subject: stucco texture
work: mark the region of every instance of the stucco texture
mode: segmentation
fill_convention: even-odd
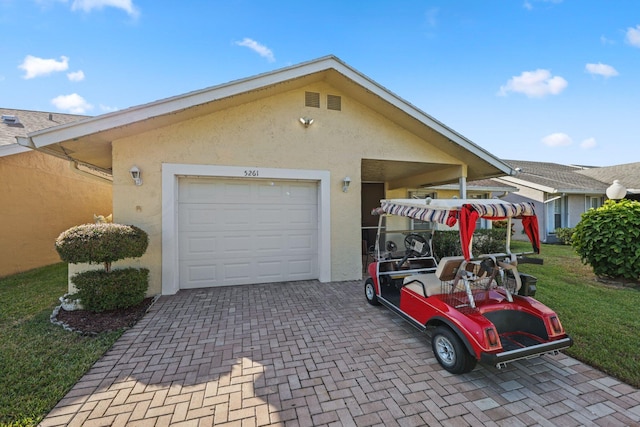
[[[112,192],[110,183],[99,179],[85,176],[72,170],[69,162],[34,151],[29,151],[0,158],[0,234],[2,241],[0,245],[0,277],[58,262],[60,259],[54,247],[54,241],[62,231],[79,224],[93,222],[93,214],[109,214],[112,210]]]
[[[460,161],[437,149],[432,145],[326,83],[323,82],[226,109],[168,126],[159,123],[156,129],[113,142],[113,199],[114,215],[118,222],[136,224],[150,234],[150,247],[138,264],[151,269],[149,294],[161,293],[162,286],[162,163],[199,164],[329,171],[331,179],[330,201],[331,205],[331,280],[353,280],[362,278],[361,249],[361,166],[363,158],[371,159],[438,163],[460,165]],[[304,91],[320,92],[321,108],[304,107]],[[326,94],[342,96],[342,111],[327,110]],[[142,172],[143,186],[135,186],[128,171],[135,164]],[[342,192],[342,180],[348,175],[352,181],[348,192]],[[312,118],[314,123],[306,129],[299,121],[300,116]],[[394,190],[395,194],[407,194],[402,190]]]

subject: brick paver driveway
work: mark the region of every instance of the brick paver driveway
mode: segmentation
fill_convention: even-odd
[[[160,298],[143,320],[121,337],[43,421],[42,426],[66,425],[91,426],[103,425],[158,426],[163,425],[206,426],[318,425],[483,426],[496,425],[515,426],[640,425],[640,391],[622,383],[564,355],[514,363],[502,371],[481,365],[469,374],[452,376],[438,366],[426,337],[383,308],[369,306],[364,299],[362,282],[322,283],[307,281],[303,282],[180,291],[177,295]]]

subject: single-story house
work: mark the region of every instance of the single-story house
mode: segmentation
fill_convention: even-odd
[[[548,243],[556,243],[555,229],[566,228],[575,227],[581,219],[581,215],[589,209],[601,206],[606,198],[606,190],[614,181],[606,182],[591,176],[591,172],[601,169],[592,167],[556,164],[557,163],[514,160],[503,160],[518,172],[514,175],[495,178],[493,180],[515,186],[517,190],[506,195],[503,199],[511,202],[530,201],[534,203],[538,218],[541,241]],[[516,226],[516,234],[514,238],[526,238]]]
[[[111,182],[106,174],[102,179],[87,173],[76,163],[29,149],[18,144],[16,138],[24,138],[31,132],[83,120],[85,116],[34,111],[0,108],[0,207],[0,235],[2,239],[0,246],[0,277],[58,262],[60,258],[54,248],[54,241],[62,231],[79,224],[92,222],[94,214],[110,215],[112,208],[112,197]]]
[[[96,171],[113,177],[113,212],[116,223],[135,224],[150,233],[149,251],[140,260],[120,263],[150,268],[150,294],[173,294],[185,288],[317,279],[321,282],[362,279],[361,256],[365,206],[384,197],[407,197],[412,189],[451,183],[459,185],[464,196],[467,181],[513,174],[511,167],[485,150],[333,56],[328,56],[263,74],[32,133],[19,141],[25,146],[90,166]]]

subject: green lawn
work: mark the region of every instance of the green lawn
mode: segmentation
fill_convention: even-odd
[[[67,291],[67,264],[58,264],[0,279],[0,301],[4,302],[0,314],[0,426],[33,426],[42,419],[105,351],[111,347],[122,332],[103,334],[93,337],[84,337],[51,324],[49,318],[58,298]],[[538,277],[536,298],[556,311],[575,344],[567,353],[635,387],[640,387],[640,341],[637,337],[640,326],[640,289],[606,286],[596,281],[589,267],[582,265],[572,248],[567,246],[543,245],[541,254],[545,265],[521,264],[518,270]],[[526,251],[529,247],[514,241],[513,251]]]
[[[66,264],[61,263],[0,279],[0,299],[3,303],[0,313],[0,415],[0,426],[28,426],[37,424],[106,350],[110,348],[122,332],[107,333],[94,337],[86,337],[64,330],[59,326],[51,324],[49,318],[60,297],[67,291],[67,268]]]

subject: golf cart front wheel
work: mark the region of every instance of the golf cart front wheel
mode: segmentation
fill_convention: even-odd
[[[375,287],[373,280],[370,278],[366,280],[365,285],[365,296],[367,300],[368,303],[372,305],[378,305],[380,304],[377,297]]]
[[[434,331],[432,337],[432,349],[437,360],[442,367],[449,372],[455,374],[461,374],[469,372],[476,366],[477,360],[468,352],[460,338],[448,327],[444,326],[439,326]]]

